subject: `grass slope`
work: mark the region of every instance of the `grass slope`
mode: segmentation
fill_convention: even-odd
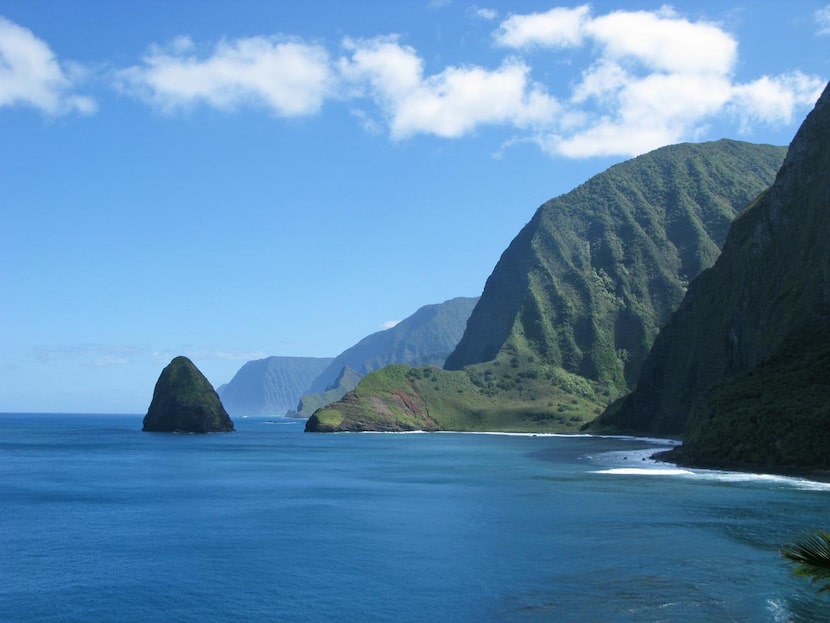
[[[435,430],[521,432],[577,432],[585,422],[595,417],[601,410],[593,388],[586,380],[556,367],[540,366],[536,361],[500,358],[495,361],[468,367],[461,371],[448,371],[433,367],[389,366],[365,376],[356,389],[337,402],[315,412],[307,423],[305,430],[315,432],[346,431],[388,431]]]

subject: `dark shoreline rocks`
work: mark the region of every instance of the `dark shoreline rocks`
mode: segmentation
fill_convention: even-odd
[[[231,432],[235,430],[234,425],[215,390],[207,379],[187,357],[180,356],[173,359],[169,365],[163,370],[156,384],[151,404],[144,418],[142,430],[146,432],[179,432],[192,433]]]

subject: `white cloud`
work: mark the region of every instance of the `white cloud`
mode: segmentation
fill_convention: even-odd
[[[78,64],[65,64],[63,68],[47,44],[38,38],[30,31],[0,16],[0,106],[28,105],[50,115],[58,115],[76,112],[83,114],[92,114],[98,109],[94,98],[74,93],[76,79],[84,73]]]
[[[333,87],[334,77],[330,67],[328,53],[323,47],[293,39],[257,37],[221,41],[208,57],[199,57],[191,40],[186,37],[178,37],[165,49],[155,46],[143,60],[143,64],[119,72],[121,88],[135,93],[167,113],[204,103],[221,110],[231,111],[246,105],[263,106],[282,118],[313,114],[319,111]]]
[[[753,124],[757,122],[771,124],[792,122],[795,116],[796,108],[800,106],[810,106],[817,100],[825,86],[824,80],[797,71],[792,73],[778,76],[764,76],[750,83],[737,85],[733,89],[730,104],[734,114],[740,119],[742,132],[748,132]]]
[[[737,43],[733,37],[714,25],[704,22],[693,23],[665,10],[659,13],[618,11],[592,19],[586,23],[586,30],[593,40],[604,48],[603,56],[607,58],[636,60],[651,70],[689,74],[711,73],[720,75],[730,72],[737,58]]]
[[[594,17],[587,5],[572,9],[556,8],[544,13],[509,16],[494,34],[496,44],[518,50],[548,48],[553,55],[557,49],[585,47],[592,56],[589,64],[570,88],[570,96],[563,100],[557,119],[548,119],[548,128],[533,126],[533,139],[549,153],[571,157],[587,157],[601,155],[636,155],[668,143],[696,138],[717,115],[732,115],[739,120],[742,131],[749,131],[754,123],[774,124],[791,122],[796,108],[814,103],[825,81],[799,73],[764,78],[745,84],[735,83],[734,73],[738,57],[737,40],[715,24],[703,21],[691,22],[666,6],[655,12],[619,10]]]
[[[830,4],[821,9],[815,11],[814,16],[818,30],[817,31],[817,35],[830,35]]]
[[[282,118],[317,114],[329,98],[343,101],[368,132],[387,132],[396,141],[423,134],[447,138],[461,138],[484,126],[501,126],[515,132],[503,145],[533,142],[552,154],[575,158],[602,155],[632,156],[671,142],[696,139],[718,116],[734,118],[741,132],[748,133],[758,124],[787,124],[818,97],[825,80],[796,72],[737,83],[738,47],[737,39],[714,22],[689,20],[667,6],[653,12],[619,10],[596,15],[588,4],[571,8],[555,7],[545,12],[508,15],[492,34],[496,46],[509,52],[496,67],[467,64],[445,66],[428,73],[422,55],[395,35],[342,41],[342,55],[335,63],[324,46],[285,36],[227,39],[206,50],[184,34],[164,46],[152,46],[140,64],[115,72],[118,87],[169,114],[201,105],[227,111],[256,106]],[[72,111],[95,112],[95,101],[74,91],[86,72],[82,66],[59,62],[48,46],[28,30],[0,17],[0,106],[29,105],[55,116]],[[820,34],[830,34],[830,5],[814,13]],[[467,13],[477,19],[491,20],[498,17],[496,10],[472,7]],[[578,70],[564,79],[556,73],[560,66]],[[535,78],[532,63],[539,66],[547,84]]]
[[[390,321],[383,322],[381,326],[384,330],[393,328],[394,327],[401,322],[398,320],[390,320]]]
[[[449,67],[432,76],[424,76],[423,62],[414,49],[401,44],[395,36],[366,40],[345,40],[344,45],[351,57],[341,59],[339,65],[342,74],[355,88],[354,94],[369,94],[380,105],[394,138],[401,139],[420,133],[432,134],[447,138],[455,138],[466,134],[483,124],[510,124],[521,127],[544,121],[553,115],[559,105],[542,88],[529,80],[530,68],[521,61],[508,59],[498,69],[490,70],[478,66]]]
[[[594,16],[589,5],[507,17],[493,33],[496,45],[514,50],[496,69],[472,65],[450,66],[428,76],[422,56],[412,47],[403,44],[397,36],[344,41],[345,56],[338,61],[339,70],[350,91],[347,96],[377,104],[392,139],[401,140],[423,133],[451,139],[466,136],[485,124],[512,128],[517,134],[506,141],[505,146],[533,141],[549,154],[575,158],[598,156],[633,156],[670,143],[698,139],[717,117],[733,117],[742,132],[749,132],[755,124],[791,123],[798,109],[814,103],[825,81],[799,73],[767,77],[741,84],[733,79],[738,61],[737,39],[713,22],[691,21],[667,6],[653,12],[620,10]],[[548,67],[587,58],[581,72],[567,84],[565,97],[556,98],[545,85],[533,79],[529,59],[543,58]],[[365,127],[376,133],[382,125],[362,108],[358,114]]]
[[[231,347],[207,347],[197,348],[190,346],[183,346],[177,351],[156,351],[152,353],[153,359],[162,362],[172,360],[174,357],[182,355],[187,357],[192,360],[204,361],[208,360],[217,361],[246,361],[262,359],[268,356],[266,353],[259,351],[249,351],[238,349]]]
[[[62,346],[43,346],[34,348],[32,352],[33,357],[40,363],[47,364],[60,361],[76,361],[82,365],[94,367],[105,367],[125,365],[132,363],[146,355],[145,349],[133,346],[119,345],[78,344]]]
[[[502,46],[518,48],[533,46],[552,47],[570,47],[580,45],[584,36],[585,22],[591,9],[586,5],[571,9],[567,8],[554,8],[544,13],[535,13],[523,15],[512,15],[500,24],[499,30],[495,33],[496,43]]]

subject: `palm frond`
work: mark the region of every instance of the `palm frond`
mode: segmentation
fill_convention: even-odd
[[[793,571],[796,576],[808,578],[815,583],[822,583],[819,592],[830,592],[830,533],[820,530],[813,533],[807,534],[799,538],[795,543],[785,546],[781,550],[781,554],[793,564]]]

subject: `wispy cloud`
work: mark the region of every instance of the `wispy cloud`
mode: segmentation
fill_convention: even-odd
[[[44,364],[69,361],[83,366],[100,367],[120,366],[139,363],[165,364],[178,355],[183,355],[198,361],[238,361],[242,362],[267,357],[268,355],[262,352],[221,346],[180,346],[176,348],[154,349],[148,346],[112,345],[86,343],[56,346],[40,346],[33,349],[31,354],[35,361]]]
[[[327,51],[321,46],[288,37],[253,37],[220,41],[208,54],[199,54],[191,38],[181,36],[165,47],[153,46],[140,64],[117,72],[118,84],[122,90],[132,93],[168,113],[202,104],[227,111],[250,105],[264,107],[279,117],[296,117],[317,113],[333,89],[333,78]]]
[[[51,116],[56,116],[71,113],[91,114],[97,111],[97,104],[92,97],[77,94],[74,90],[86,71],[76,63],[60,63],[48,45],[34,35],[31,31],[0,16],[0,106],[28,106],[33,107]]]
[[[269,355],[260,351],[254,351],[221,346],[213,347],[190,347],[186,346],[175,350],[153,351],[153,358],[160,361],[165,361],[172,360],[175,356],[183,355],[195,361],[238,361],[243,362],[252,360],[263,359]]]
[[[471,7],[468,12],[471,16],[475,18],[480,19],[487,21],[492,21],[498,18],[498,11],[495,9],[489,8]]]
[[[104,367],[125,365],[146,358],[148,349],[124,345],[78,344],[76,345],[48,346],[41,346],[33,349],[32,354],[35,360],[45,364],[62,361],[73,361],[82,365],[96,367]]]
[[[397,320],[392,320],[382,323],[381,328],[385,330],[388,329],[395,327],[401,321]]]
[[[830,4],[821,9],[815,10],[814,15],[818,35],[830,35]]]

